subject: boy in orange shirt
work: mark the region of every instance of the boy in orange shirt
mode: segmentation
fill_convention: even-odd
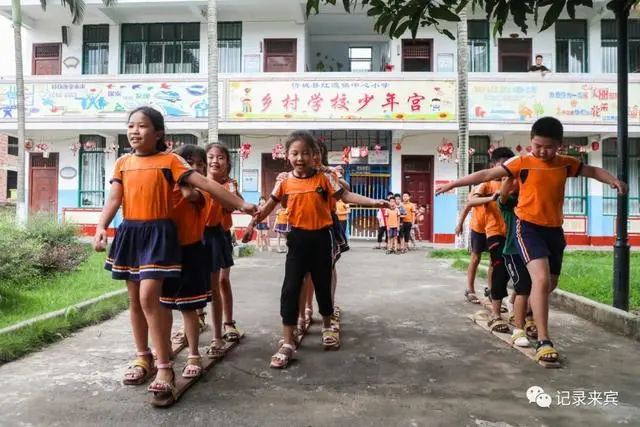
[[[509,176],[517,179],[520,188],[518,204],[515,210],[516,218],[516,243],[532,279],[530,302],[537,326],[538,338],[536,359],[546,362],[556,362],[560,355],[549,338],[548,325],[548,293],[556,288],[561,270],[563,254],[566,244],[562,227],[563,219],[564,190],[567,178],[581,176],[593,178],[618,190],[619,194],[625,194],[629,190],[627,184],[618,180],[602,168],[585,165],[578,159],[556,154],[563,142],[563,127],[560,121],[552,117],[542,117],[533,124],[531,132],[531,153],[513,158],[501,165],[490,169],[479,171],[450,183],[436,188],[435,194],[439,195],[458,187],[476,184]]]
[[[397,249],[398,240],[399,216],[399,211],[396,202],[395,198],[389,198],[389,202],[390,206],[386,211],[386,218],[388,243],[387,254],[396,253]]]
[[[414,221],[415,221],[415,204],[411,200],[411,195],[409,192],[405,191],[402,196],[403,201],[402,205],[405,211],[405,215],[402,221],[401,227],[402,227],[403,244],[402,248],[403,252],[408,251],[409,247],[409,243],[411,240],[411,233]]]

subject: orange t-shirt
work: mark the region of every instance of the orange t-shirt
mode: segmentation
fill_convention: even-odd
[[[549,161],[540,160],[531,154],[513,158],[502,164],[510,176],[517,178],[520,186],[519,191],[518,204],[515,210],[516,216],[522,220],[546,227],[561,227],[563,223],[563,210],[565,186],[567,177],[575,177],[579,175],[583,165],[580,160],[569,156],[557,155]]]
[[[217,200],[212,198],[206,217],[206,227],[212,227],[221,226],[226,231],[230,230],[233,224],[232,217],[232,213],[227,211]],[[237,185],[235,180],[230,180],[222,184],[224,188],[233,193],[236,193]]]
[[[348,206],[342,200],[338,200],[336,204],[336,213],[338,217],[339,221],[347,221],[348,217]]]
[[[185,160],[173,153],[160,152],[146,156],[140,156],[133,153],[122,156],[116,162],[111,182],[120,182],[123,187],[123,198],[122,202],[123,216],[124,220],[139,220],[144,221],[162,219],[170,219],[173,208],[173,190],[175,184],[181,184],[193,171]]]
[[[177,228],[180,245],[184,246],[196,243],[202,240],[206,219],[206,197],[203,195],[199,203],[193,203],[183,197],[179,186],[175,185],[173,192],[173,207],[172,218]]]
[[[498,236],[496,235],[506,236],[506,224],[498,206],[496,202],[493,201],[484,205],[485,227],[485,233],[487,237]],[[502,185],[501,181],[490,181],[480,185],[476,191],[476,195],[480,197],[487,197],[492,195],[499,191]]]
[[[415,206],[413,203],[409,202],[407,203],[403,203],[403,206],[406,212],[406,214],[403,221],[406,222],[414,223],[415,219]]]
[[[399,224],[399,211],[396,207],[392,209],[390,208],[386,210],[387,222],[387,228],[398,228]]]
[[[287,209],[281,209],[276,215],[276,224],[287,224],[288,222],[288,214]]]
[[[472,216],[470,224],[470,228],[477,233],[484,234],[485,232],[485,208],[484,204],[479,206],[472,207]],[[473,190],[473,194],[478,194],[478,190],[480,189],[480,185]]]
[[[311,176],[303,178],[295,177],[293,173],[289,173],[286,178],[276,183],[271,196],[276,202],[280,202],[286,196],[288,200],[287,205],[289,216],[289,223],[291,227],[307,230],[318,230],[328,227],[333,224],[330,207],[329,200],[339,195],[343,191],[338,182],[332,174],[322,173],[316,173]]]

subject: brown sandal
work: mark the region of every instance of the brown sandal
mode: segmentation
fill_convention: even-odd
[[[295,347],[289,344],[284,344],[279,348],[278,352],[273,355],[271,359],[270,368],[279,369],[283,369],[287,367],[291,361],[295,353]]]
[[[140,385],[146,382],[153,377],[158,372],[154,362],[152,352],[148,350],[144,352],[137,352],[136,354],[137,358],[128,369],[123,380],[123,385]]]

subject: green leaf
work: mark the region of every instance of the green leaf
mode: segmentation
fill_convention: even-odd
[[[406,20],[404,22],[400,23],[397,27],[395,31],[391,36],[395,38],[399,38],[403,36],[407,30],[410,23],[410,21]]]
[[[378,6],[370,8],[367,12],[367,15],[370,16],[377,16],[383,13],[383,7]]]
[[[571,19],[575,19],[575,12],[576,4],[580,2],[580,0],[568,0],[566,7],[567,7],[567,12],[569,16]]]
[[[346,12],[350,13],[351,1],[349,0],[343,0],[343,6],[346,11]]]
[[[306,15],[308,18],[311,14],[312,10],[315,11],[315,15],[319,13],[319,1],[321,0],[307,0],[306,9]]]
[[[460,21],[460,17],[455,13],[451,10],[444,6],[438,6],[433,8],[429,9],[429,15],[433,18],[438,20],[442,20],[452,22],[456,22]]]
[[[455,37],[449,30],[445,29],[441,29],[441,32],[451,39],[451,40],[455,40]]]
[[[545,15],[543,20],[543,24],[540,31],[544,31],[553,25],[557,20],[560,14],[563,10],[566,4],[566,0],[556,0],[552,5]]]

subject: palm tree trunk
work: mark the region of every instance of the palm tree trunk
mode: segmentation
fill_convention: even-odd
[[[14,42],[15,58],[16,76],[15,74],[16,86],[17,110],[18,154],[17,187],[17,198],[16,221],[20,224],[26,220],[27,214],[27,209],[25,199],[25,183],[26,179],[25,162],[25,144],[26,140],[25,117],[25,99],[23,70],[22,47],[21,29],[22,25],[21,6],[20,0],[12,0],[12,17],[14,32]]]
[[[469,171],[469,155],[468,112],[468,53],[467,13],[465,9],[459,13],[460,19],[457,30],[458,58],[458,145],[457,149],[458,169],[458,178],[467,175]],[[468,187],[462,187],[457,189],[458,214],[462,213],[468,198]],[[456,246],[460,248],[466,248],[468,238],[467,222],[466,220],[462,235],[457,239]]]
[[[218,46],[217,23],[217,0],[208,0],[207,14],[208,52],[208,143],[214,143],[218,142],[218,73]]]

